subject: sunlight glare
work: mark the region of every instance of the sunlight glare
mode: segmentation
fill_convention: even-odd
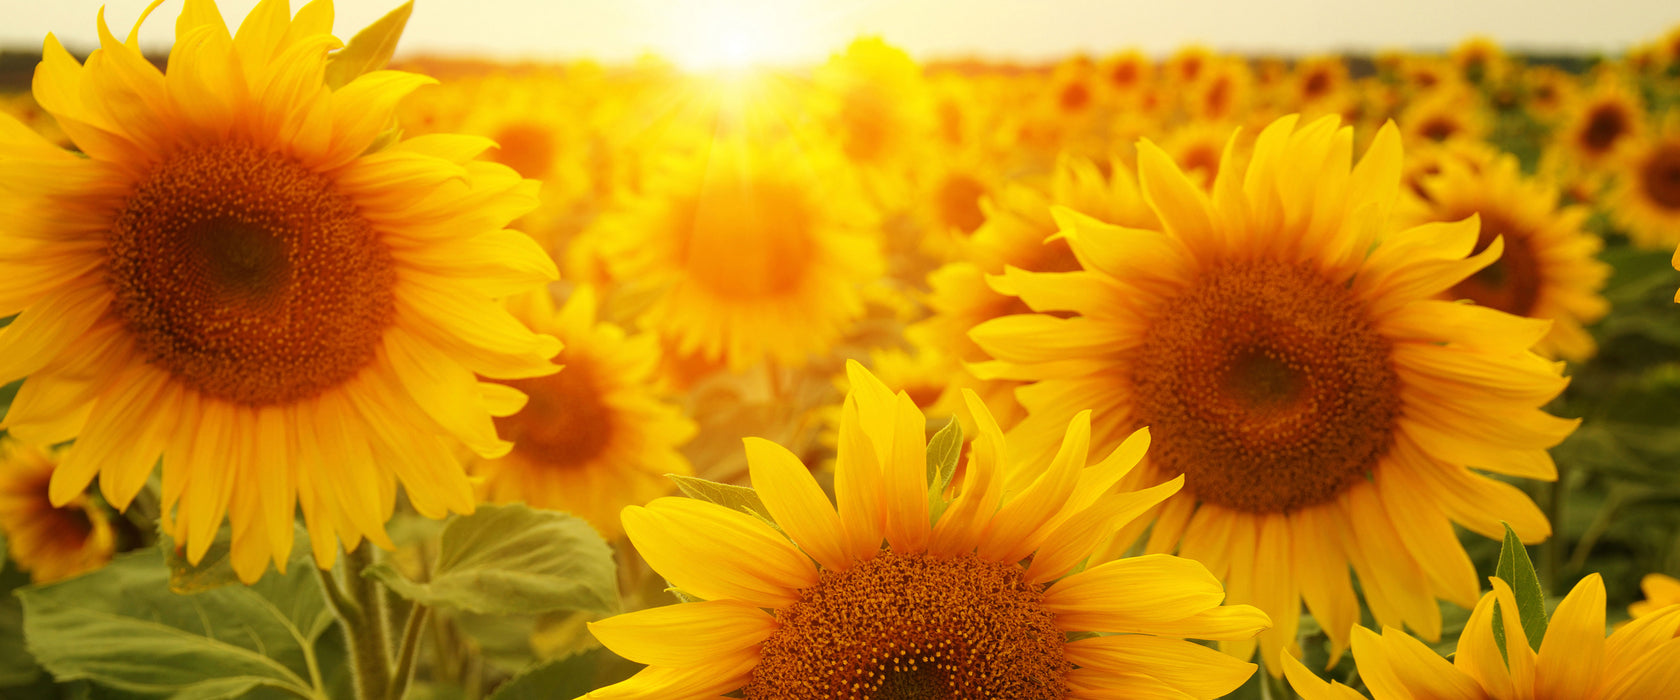
[[[710,0],[685,3],[668,11],[669,33],[665,51],[675,63],[686,70],[700,72],[790,64],[806,59],[810,48],[811,8],[809,2],[794,0],[771,2],[759,0]]]

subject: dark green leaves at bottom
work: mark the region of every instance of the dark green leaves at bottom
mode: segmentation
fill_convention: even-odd
[[[442,530],[438,563],[429,582],[414,582],[383,562],[367,571],[401,596],[426,605],[494,615],[530,615],[559,610],[617,611],[618,603],[616,566],[610,548],[587,522],[565,513],[533,509],[521,504],[479,506],[473,514],[451,519]]]
[[[1543,592],[1535,569],[1523,545],[1509,525],[1505,523],[1505,534],[1495,574],[1512,588],[1518,608],[1517,613],[1529,645],[1533,650],[1539,648],[1544,637],[1547,625]],[[1493,613],[1492,623],[1495,640],[1508,663],[1502,609],[1496,602]]]
[[[58,583],[21,589],[17,593],[24,607],[24,629],[30,653],[61,682],[82,678],[123,691],[167,695],[178,700],[239,697],[258,687],[276,688],[301,698],[321,695],[307,680],[312,656],[306,651],[333,622],[312,571],[303,566],[293,566],[285,576],[271,571],[254,586],[226,586],[185,596],[169,590],[170,572],[159,549],[149,549],[120,556],[99,571]]]

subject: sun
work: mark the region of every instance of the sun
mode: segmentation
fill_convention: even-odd
[[[663,19],[659,52],[687,71],[699,73],[716,73],[797,63],[806,58],[815,42],[812,30],[818,19],[809,0],[774,2],[763,0],[700,0],[693,2],[659,6],[658,12]]]

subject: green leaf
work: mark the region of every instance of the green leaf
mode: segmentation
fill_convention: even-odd
[[[405,598],[430,606],[501,615],[529,615],[559,610],[589,610],[614,613],[618,607],[616,568],[610,548],[585,521],[564,513],[532,509],[521,504],[481,506],[471,515],[456,517],[445,525],[440,540],[439,558],[430,582],[414,582],[383,562],[369,568],[368,573]]]
[[[228,586],[186,595],[171,592],[168,584],[171,574],[159,549],[149,549],[118,556],[108,565],[90,574],[53,584],[23,588],[17,592],[24,608],[24,629],[30,653],[61,682],[82,678],[122,691],[161,694],[192,700],[239,697],[257,688],[274,688],[303,698],[318,695],[307,680],[311,658],[305,651],[333,622],[313,573],[307,566],[294,566],[284,575],[272,571],[254,586]]]
[[[591,652],[570,657],[562,660],[545,663],[528,670],[503,684],[490,696],[488,700],[570,700],[580,697],[593,689],[597,671],[598,653]]]
[[[325,73],[326,84],[332,89],[339,89],[361,75],[384,68],[390,61],[412,11],[412,0],[410,0],[360,31],[341,50],[330,56]]]
[[[0,554],[0,689],[34,683],[41,674],[41,669],[26,649],[23,633],[21,603],[11,592],[17,588],[29,584],[29,574],[17,570],[14,563]],[[0,536],[0,553],[6,550],[4,537]]]
[[[930,486],[928,494],[931,518],[935,520],[943,513],[946,503],[944,496],[954,475],[962,449],[963,435],[959,422],[954,417],[932,437],[928,444],[926,455],[927,482]]]
[[[687,496],[751,514],[774,526],[775,524],[759,496],[753,488],[715,482],[695,477],[672,474],[665,475],[674,481],[679,489]]]
[[[1535,569],[1524,547],[1507,523],[1505,535],[1496,570],[1496,576],[1511,586],[1515,595],[1520,622],[1531,648],[1538,649],[1544,636],[1547,624],[1543,592]],[[1500,613],[1496,610],[1494,623],[1497,642],[1503,636]]]

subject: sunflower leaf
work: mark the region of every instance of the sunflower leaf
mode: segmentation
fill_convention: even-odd
[[[531,615],[560,610],[616,612],[619,605],[615,564],[609,546],[585,521],[565,513],[533,509],[522,504],[480,505],[473,514],[454,518],[445,525],[440,536],[439,558],[429,581],[416,583],[386,563],[375,564],[366,572],[406,599],[430,606],[501,615]]]
[[[715,482],[700,478],[673,474],[666,474],[684,494],[691,498],[705,501],[750,514],[763,520],[773,526],[777,526],[759,496],[753,488]]]
[[[538,665],[521,673],[500,686],[490,695],[489,700],[538,700],[578,698],[594,689],[601,654],[597,652],[588,652]]]
[[[1517,613],[1528,642],[1531,648],[1538,649],[1544,636],[1547,625],[1543,592],[1535,569],[1524,547],[1509,525],[1505,523],[1505,534],[1495,575],[1512,586],[1518,608]],[[1496,610],[1494,623],[1497,642],[1502,634],[1500,613]]]
[[[323,691],[310,685],[307,649],[334,623],[313,572],[306,566],[291,567],[286,575],[271,571],[253,586],[226,586],[183,596],[169,590],[170,573],[160,549],[150,548],[116,557],[107,566],[86,575],[53,584],[26,587],[16,592],[24,611],[24,631],[30,653],[61,682],[84,679],[118,691],[197,699],[241,697],[259,687],[277,688],[301,697],[317,696]]]
[[[930,485],[928,494],[931,517],[936,521],[947,505],[944,496],[953,478],[962,449],[963,437],[960,425],[954,417],[930,439],[926,452],[927,483]]]
[[[356,34],[344,47],[329,58],[325,73],[326,84],[331,88],[337,90],[363,74],[384,68],[393,56],[397,44],[405,28],[413,8],[410,0],[385,15]]]

